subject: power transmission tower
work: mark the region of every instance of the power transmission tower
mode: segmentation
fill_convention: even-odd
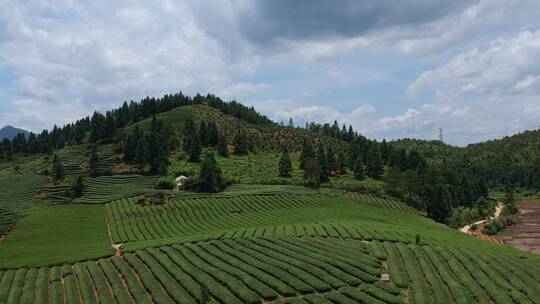
[[[439,140],[442,144],[444,142],[443,137],[443,129],[441,128],[439,128]]]

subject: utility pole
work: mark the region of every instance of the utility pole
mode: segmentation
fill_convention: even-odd
[[[439,140],[442,144],[444,142],[443,139],[443,129],[441,128],[439,128]]]

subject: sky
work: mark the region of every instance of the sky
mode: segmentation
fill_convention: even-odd
[[[187,94],[210,93],[250,105],[278,122],[292,120],[302,126],[306,121],[347,123],[368,137],[379,139],[411,138],[436,139],[442,127],[446,143],[461,145],[497,138],[540,126],[540,1],[534,0],[295,0],[212,0],[86,1],[64,0],[37,1],[27,0],[0,0],[0,126],[11,125],[38,132],[55,124],[62,125],[90,114],[95,110],[106,111],[127,101],[182,91]]]

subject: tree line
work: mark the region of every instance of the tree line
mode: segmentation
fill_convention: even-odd
[[[259,113],[252,107],[248,107],[235,101],[226,102],[212,94],[203,95],[197,94],[192,97],[181,93],[165,95],[161,98],[147,97],[138,102],[132,101],[123,103],[121,107],[102,113],[96,111],[90,116],[80,119],[73,123],[69,123],[62,127],[54,126],[52,130],[44,130],[38,134],[30,133],[28,138],[22,134],[17,135],[14,139],[3,139],[0,145],[0,158],[11,159],[14,155],[25,154],[50,154],[55,150],[60,149],[68,145],[75,145],[85,143],[105,143],[114,141],[119,129],[161,113],[169,111],[177,107],[189,105],[205,105],[217,109],[226,114],[250,123],[261,125],[276,125],[267,117]]]

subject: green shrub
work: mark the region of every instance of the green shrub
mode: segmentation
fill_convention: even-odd
[[[171,177],[160,177],[156,185],[156,188],[159,189],[171,190],[175,188],[176,184],[174,179]]]

